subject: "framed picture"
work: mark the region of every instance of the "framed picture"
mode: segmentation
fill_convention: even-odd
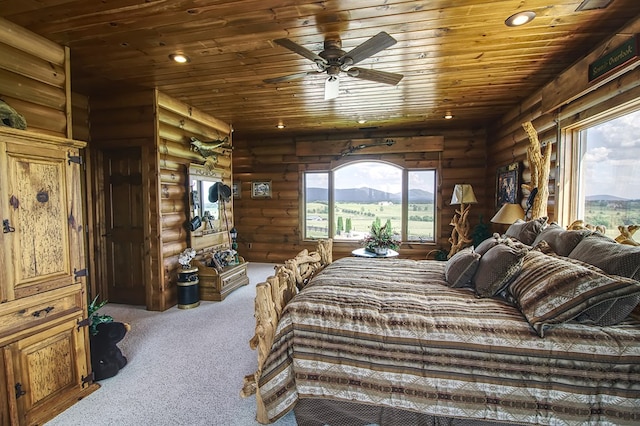
[[[272,194],[272,181],[254,181],[251,185],[251,198],[271,198]]]
[[[519,203],[519,174],[520,170],[519,163],[513,163],[506,166],[500,167],[497,172],[496,195],[496,208],[500,208],[504,203]]]
[[[233,198],[236,199],[240,199],[241,197],[241,182],[235,181],[237,182],[233,182],[232,186],[232,190]]]

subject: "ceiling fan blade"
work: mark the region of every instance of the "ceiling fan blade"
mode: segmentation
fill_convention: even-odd
[[[312,61],[316,62],[319,66],[327,64],[327,61],[323,58],[315,53],[296,43],[286,38],[273,40],[275,43],[296,53]]]
[[[324,99],[329,100],[337,98],[339,95],[339,77],[336,75],[332,75],[327,78],[325,82],[325,94]]]
[[[353,65],[387,48],[397,43],[397,41],[387,33],[383,31],[374,36],[348,52],[339,59],[339,62],[348,66]]]
[[[401,74],[387,72],[369,69],[353,67],[346,71],[349,76],[391,85],[397,85],[401,81],[404,76]]]
[[[320,72],[321,71],[310,71],[306,72],[303,72],[284,76],[267,79],[264,79],[263,82],[271,84],[272,83],[278,83],[291,81],[303,78],[307,76],[307,75],[316,74]]]

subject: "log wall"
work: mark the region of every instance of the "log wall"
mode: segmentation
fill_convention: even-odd
[[[91,122],[92,156],[95,165],[93,193],[97,194],[96,207],[96,223],[103,223],[99,216],[104,214],[104,206],[100,148],[139,146],[142,150],[145,241],[148,241],[145,261],[146,309],[163,311],[177,303],[177,283],[178,256],[184,249],[190,246],[189,235],[185,227],[189,215],[187,170],[190,163],[204,164],[204,157],[190,149],[190,138],[194,136],[203,141],[231,136],[231,126],[157,91],[149,89],[132,92],[92,96],[91,101]],[[226,184],[231,185],[231,151],[219,151],[217,168],[227,168],[223,178]],[[98,238],[96,268],[104,270],[104,247]],[[216,243],[228,246],[228,233],[221,232]],[[233,219],[233,203],[227,203],[227,216]]]
[[[68,49],[0,17],[0,98],[25,117],[28,131],[68,138],[72,138],[71,124],[71,101],[69,63],[69,53]]]
[[[437,249],[449,250],[450,245],[448,241],[452,228],[449,224],[455,209],[449,205],[454,185],[458,183],[471,183],[480,204],[472,206],[470,221],[472,227],[478,223],[480,215],[486,215],[485,205],[492,195],[492,191],[486,189],[486,138],[484,130],[437,130],[429,129],[428,133],[417,130],[381,134],[360,132],[345,134],[313,135],[267,139],[236,140],[233,159],[233,179],[241,188],[241,198],[235,200],[235,222],[238,233],[239,253],[248,261],[282,263],[304,249],[313,250],[317,242],[303,240],[300,213],[302,197],[301,175],[304,170],[328,170],[345,161],[333,152],[327,151],[329,146],[344,146],[347,141],[357,139],[360,144],[380,138],[389,139],[400,138],[410,140],[405,146],[414,146],[402,153],[393,153],[397,146],[377,148],[346,157],[346,161],[352,160],[382,160],[409,168],[441,168],[437,185],[437,237],[436,244],[403,243],[400,249],[400,256],[412,258],[424,258],[431,251]],[[250,195],[251,181],[272,180],[272,199],[252,199]],[[352,250],[359,247],[357,242],[350,243],[335,241],[333,251],[335,258],[349,256]],[[444,146],[442,152],[434,152],[429,146],[430,138],[435,135],[444,137]],[[296,151],[296,146],[315,145],[316,155],[312,156]]]

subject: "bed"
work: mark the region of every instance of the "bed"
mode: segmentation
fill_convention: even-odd
[[[606,265],[612,265],[630,277],[616,276],[581,260],[557,254],[566,250],[566,242],[549,233],[545,237],[556,244],[552,248],[545,240],[535,241],[542,229],[520,244],[518,239],[494,237],[493,247],[466,250],[466,257],[476,259],[475,268],[458,268],[454,275],[455,259],[445,262],[428,260],[345,258],[332,262],[326,241],[318,251],[326,255],[304,252],[281,268],[261,287],[277,301],[263,302],[263,311],[280,304],[274,317],[260,315],[256,298],[256,336],[266,337],[259,352],[259,370],[246,378],[245,394],[256,391],[259,422],[270,424],[294,408],[298,424],[604,424],[638,424],[640,420],[640,316],[638,312],[640,251],[625,248],[619,266],[608,251],[593,250],[591,241],[587,253]],[[508,262],[495,257],[495,247],[511,256]],[[502,265],[516,260],[517,267]],[[251,346],[259,349],[258,337]],[[595,247],[605,240],[596,238]],[[577,232],[568,235],[577,241]],[[580,240],[590,235],[581,233]]]

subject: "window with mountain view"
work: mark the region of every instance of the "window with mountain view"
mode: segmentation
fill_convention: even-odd
[[[640,224],[640,109],[622,114],[618,113],[614,116],[605,117],[589,125],[575,130],[574,137],[577,142],[573,148],[579,171],[577,180],[574,184],[577,201],[575,208],[576,218],[583,219],[589,224],[606,226],[608,236],[614,237],[618,235],[618,225]]]
[[[305,238],[326,238],[330,236],[337,240],[361,240],[367,235],[372,223],[378,218],[383,224],[390,222],[394,232],[404,241],[435,242],[435,170],[409,170],[380,161],[368,161],[351,163],[327,172],[306,172],[304,176],[305,196],[304,210],[305,214]]]

